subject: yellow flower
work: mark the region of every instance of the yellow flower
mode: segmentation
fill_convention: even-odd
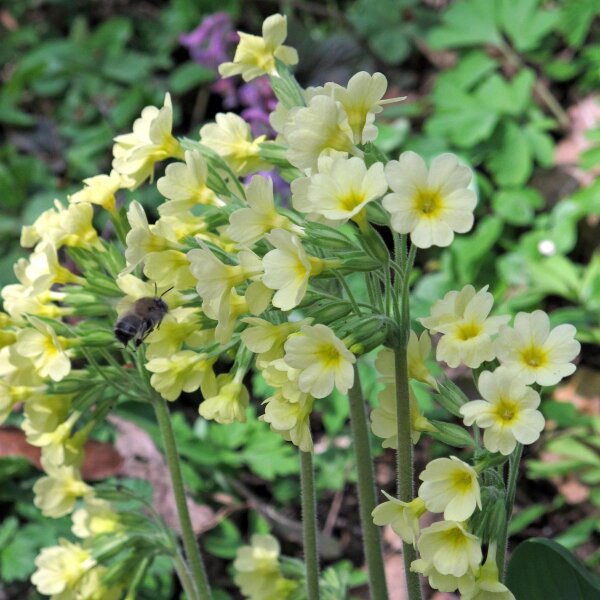
[[[419,338],[415,332],[411,330],[408,343],[407,350],[408,371],[409,377],[426,384],[435,389],[439,388],[436,381],[425,364],[431,350],[431,339],[427,331],[423,331]],[[374,365],[381,376],[379,380],[385,383],[393,383],[395,380],[395,373],[394,354],[393,350],[384,347],[379,351]]]
[[[251,312],[247,301],[244,296],[239,295],[233,288],[227,293],[223,297],[204,301],[202,307],[204,313],[208,317],[217,321],[217,325],[214,331],[214,339],[221,344],[226,344],[231,338],[238,322],[238,317]]]
[[[30,386],[12,385],[5,377],[4,370],[0,367],[0,394],[0,424],[2,424],[9,416],[16,404],[23,402],[30,401],[36,402],[40,395],[45,391],[45,387],[41,386],[34,387]]]
[[[217,358],[208,358],[206,354],[196,352],[188,350],[183,350],[165,358],[155,358],[146,363],[146,369],[154,374],[151,377],[151,386],[167,400],[176,400],[184,392],[190,393],[207,384],[214,378],[212,367]]]
[[[216,123],[205,124],[200,130],[201,142],[213,150],[222,157],[237,175],[242,176],[267,168],[267,164],[263,162],[259,155],[259,144],[267,138],[263,135],[253,140],[250,125],[239,116],[233,113],[218,113],[215,118]]]
[[[22,356],[16,351],[16,343],[0,349],[0,377],[6,385],[19,387],[21,386],[28,387],[32,386],[41,387],[44,381],[38,374],[32,361],[28,358]],[[31,397],[37,397],[34,392]]]
[[[418,494],[424,501],[428,510],[432,512],[443,512],[445,520],[463,521],[469,518],[478,506],[481,511],[480,488],[476,471],[470,465],[453,456],[449,458],[442,458],[431,461],[421,473],[419,477],[423,482],[419,488]]]
[[[172,135],[172,107],[170,94],[165,95],[164,105],[159,109],[153,106],[148,106],[143,109],[140,117],[134,122],[132,133],[116,136],[113,148],[113,167],[117,172],[133,181],[131,188],[136,188],[148,178],[152,176],[155,163],[171,157],[182,157],[183,153],[179,143]]]
[[[158,191],[170,201],[160,205],[159,212],[161,216],[181,215],[198,205],[224,206],[225,204],[207,185],[208,170],[206,160],[196,151],[185,151],[185,163],[177,162],[167,165],[164,176],[158,179],[157,184]]]
[[[493,360],[496,355],[496,347],[491,338],[511,317],[507,315],[489,317],[493,302],[493,297],[487,290],[487,285],[476,293],[472,285],[467,285],[459,292],[450,292],[434,304],[431,311],[431,317],[419,319],[422,324],[432,331],[443,333],[436,350],[436,359],[445,361],[453,369],[462,363],[471,368],[478,368],[483,362]]]
[[[120,189],[133,187],[133,181],[114,170],[108,175],[103,174],[82,180],[86,187],[72,195],[68,196],[69,203],[87,203],[99,205],[112,214],[116,214],[116,199],[115,194]]]
[[[269,386],[275,389],[287,400],[291,402],[298,402],[304,393],[298,386],[298,379],[301,371],[288,365],[283,358],[278,358],[263,367],[262,374],[265,381]]]
[[[77,499],[92,492],[93,488],[84,483],[78,470],[72,466],[56,466],[42,459],[42,465],[48,475],[35,482],[33,489],[35,494],[34,504],[41,510],[43,515],[54,518],[58,518],[70,513],[73,509]]]
[[[376,526],[390,525],[394,532],[405,542],[414,545],[419,532],[419,519],[426,510],[424,501],[420,498],[416,498],[410,502],[404,502],[397,499],[382,490],[382,492],[389,500],[378,505],[372,512],[373,521]]]
[[[52,318],[59,318],[72,312],[71,307],[59,306],[53,302],[62,302],[66,297],[63,292],[54,291],[50,288],[39,292],[35,290],[31,282],[27,279],[25,272],[28,262],[24,259],[20,259],[15,266],[15,274],[22,283],[6,285],[0,293],[3,300],[4,308],[14,321],[20,325],[25,324],[27,315],[34,315]],[[37,282],[38,287],[41,282]]]
[[[160,287],[173,287],[178,290],[185,290],[194,288],[197,281],[190,269],[190,264],[186,254],[177,250],[165,250],[158,252],[152,252],[145,257],[144,262],[144,274],[151,280],[155,282]]]
[[[473,224],[473,213],[476,203],[476,197],[473,191],[467,189],[472,177],[471,172],[468,168],[459,165],[457,157],[451,154],[443,154],[434,159],[428,172],[423,159],[411,150],[401,154],[398,161],[391,161],[386,164],[385,173],[393,193],[386,195],[383,200],[383,206],[391,215],[391,227],[399,233],[410,233],[412,243],[419,248],[428,248],[432,246],[447,246],[452,242],[455,232],[464,233],[470,230]]]
[[[338,226],[351,219],[362,225],[366,218],[365,210],[368,203],[382,196],[388,190],[382,163],[376,163],[367,168],[363,160],[357,157],[349,158],[345,155],[332,156],[324,156],[318,159],[318,171],[307,179],[301,178],[292,182],[292,201],[295,209],[301,212],[320,215],[328,225]]]
[[[444,592],[453,592],[460,587],[467,585],[473,581],[473,576],[469,571],[460,577],[456,577],[449,574],[442,574],[436,569],[434,565],[422,559],[412,561],[410,570],[421,574],[427,577],[429,585],[434,589]]]
[[[97,564],[90,551],[68,541],[60,538],[59,545],[43,549],[36,559],[35,564],[37,568],[31,579],[39,593],[50,596],[55,600],[77,600],[81,597],[75,593],[85,575]]]
[[[38,374],[45,379],[49,377],[54,381],[59,382],[70,373],[71,363],[65,351],[68,346],[68,340],[64,338],[59,338],[51,327],[35,317],[28,318],[34,327],[20,330],[17,337],[16,351],[22,356],[32,361]]]
[[[84,506],[73,513],[72,518],[73,525],[72,530],[75,535],[82,539],[102,534],[118,532],[122,526],[119,519],[119,515],[112,508],[108,501],[92,497],[86,497]]]
[[[238,549],[234,567],[236,571],[234,581],[239,586],[242,593],[250,600],[285,600],[295,588],[297,584],[293,581],[284,578],[281,574],[279,563],[280,546],[277,540],[269,535],[253,535],[251,539],[251,546],[243,546]]]
[[[214,420],[219,423],[226,424],[232,423],[235,421],[246,422],[246,411],[249,401],[249,394],[242,382],[244,373],[240,371],[233,377],[228,374],[222,374],[217,377],[216,384],[213,389],[205,393],[205,400],[200,404],[199,413],[202,417],[208,420]]]
[[[489,546],[486,560],[477,573],[476,578],[461,583],[460,587],[461,597],[464,600],[515,600],[514,596],[506,586],[499,581],[499,573],[496,561],[496,543],[492,542]]]
[[[579,354],[581,347],[579,342],[575,340],[576,328],[569,324],[563,324],[551,329],[548,315],[539,309],[531,313],[520,312],[516,316],[513,328],[503,327],[496,342],[496,346],[499,360],[513,375],[522,377],[527,384],[537,383],[542,386],[553,385],[574,372],[576,367],[570,362]]]
[[[460,409],[465,425],[469,426],[475,423],[485,430],[483,438],[484,446],[492,452],[499,452],[504,455],[508,455],[514,450],[516,443],[531,444],[537,440],[545,424],[544,417],[537,409],[540,403],[540,396],[536,391],[525,385],[525,379],[516,375],[505,367],[499,367],[494,372],[484,371],[478,379],[478,388],[484,399],[467,402]]]
[[[460,577],[479,568],[482,557],[480,541],[478,537],[466,531],[462,524],[452,521],[444,521],[435,523],[423,530],[417,544],[422,559],[426,562],[432,564],[435,569],[443,575],[451,575],[455,577]]]
[[[295,225],[286,217],[277,212],[274,202],[273,193],[273,184],[271,179],[255,175],[246,189],[246,196],[248,207],[239,209],[232,213],[229,220],[230,224],[225,234],[240,245],[250,247],[260,240],[268,232],[276,228],[283,229],[299,235],[303,234],[303,229]]]
[[[288,400],[279,388],[276,393],[265,401],[265,412],[262,419],[270,425],[272,430],[282,435],[286,440],[290,441],[302,451],[307,452],[313,452],[313,443],[310,428],[310,416],[314,402],[314,398],[308,394],[302,393],[295,402]]]
[[[341,394],[346,394],[354,381],[354,374],[353,365],[356,361],[355,357],[329,327],[321,324],[303,327],[300,333],[292,335],[285,343],[285,362],[292,367],[299,369],[298,386],[303,392],[308,393],[317,398],[322,398],[330,394],[335,386]]]
[[[307,106],[291,112],[284,127],[283,134],[289,146],[286,156],[291,164],[302,170],[307,169],[317,169],[319,157],[324,150],[336,150],[362,157],[362,153],[354,144],[352,129],[349,124],[347,115],[341,103],[328,96],[317,95],[312,98]]]
[[[327,263],[321,259],[307,255],[299,238],[294,234],[282,229],[275,229],[265,236],[274,249],[268,252],[263,258],[264,274],[262,280],[265,285],[271,289],[277,290],[272,300],[273,306],[285,311],[291,310],[300,303],[306,292],[310,276],[318,275],[323,269]]]
[[[45,236],[50,232],[56,229],[60,229],[60,214],[64,209],[59,201],[55,200],[55,207],[42,212],[37,218],[32,225],[26,225],[22,227],[20,241],[21,246],[25,248],[32,248]]]
[[[240,74],[244,81],[250,81],[264,74],[277,75],[275,58],[288,65],[295,65],[298,61],[298,54],[294,48],[282,45],[287,35],[287,18],[279,14],[274,14],[265,19],[262,26],[262,37],[252,35],[242,32],[238,32],[240,40],[236,50],[233,62],[219,64],[219,74],[225,78]]]
[[[74,283],[82,285],[86,282],[84,278],[77,276],[69,270],[60,265],[56,249],[51,241],[42,241],[36,247],[35,251],[29,256],[29,260],[21,260],[16,263],[15,267],[15,271],[23,271],[18,274],[19,279],[30,282],[34,293],[40,295],[49,290],[53,284],[62,284]]]

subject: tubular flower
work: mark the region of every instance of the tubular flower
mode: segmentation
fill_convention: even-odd
[[[85,283],[85,279],[76,275],[69,270],[60,265],[56,249],[51,241],[42,241],[36,247],[35,251],[30,255],[29,260],[22,259],[15,264],[15,271],[19,279],[31,282],[31,286],[35,294],[42,294],[49,289],[55,284],[67,284],[72,283],[81,284]]]
[[[441,575],[450,575],[459,578],[478,569],[482,556],[480,541],[476,536],[466,531],[461,523],[450,521],[444,521],[435,523],[423,530],[417,544],[421,558],[427,563],[431,564]]]
[[[157,180],[157,190],[170,201],[160,204],[159,210],[160,216],[171,216],[184,214],[197,205],[210,205],[220,207],[226,204],[217,197],[214,191],[207,187],[208,168],[205,159],[196,151],[185,151],[185,162],[177,162],[167,165],[164,176]]]
[[[298,386],[298,378],[300,374],[300,370],[292,367],[287,364],[282,357],[271,362],[263,368],[262,373],[263,377],[268,385],[274,388],[285,398],[291,402],[298,402],[304,393]]]
[[[201,142],[221,156],[238,176],[244,176],[268,167],[262,160],[259,155],[260,148],[259,144],[266,139],[265,135],[253,139],[250,125],[239,116],[233,113],[218,113],[215,118],[216,122],[204,125],[200,130]]]
[[[459,292],[450,292],[432,307],[431,317],[419,319],[421,323],[429,329],[443,334],[437,346],[436,359],[445,361],[453,369],[462,363],[471,368],[478,368],[483,362],[493,360],[496,355],[496,347],[491,337],[497,333],[502,325],[507,323],[511,316],[505,315],[489,317],[493,304],[493,297],[487,290],[487,285],[476,293],[472,285],[467,285]]]
[[[310,417],[315,399],[308,394],[302,393],[296,401],[290,401],[283,394],[280,388],[276,393],[265,401],[265,412],[262,419],[270,425],[272,430],[282,435],[285,439],[290,441],[302,451],[307,452],[313,452],[313,442],[310,427]]]
[[[303,234],[303,228],[293,224],[286,216],[280,214],[275,207],[273,195],[273,183],[271,179],[257,175],[252,178],[246,189],[246,195],[248,207],[239,209],[232,213],[230,217],[230,224],[226,232],[227,236],[242,246],[250,247],[263,238],[265,234],[276,228],[286,230],[299,235]]]
[[[113,168],[119,173],[132,180],[131,189],[136,188],[147,179],[152,177],[155,163],[171,157],[181,158],[183,153],[179,143],[172,135],[172,107],[170,94],[166,93],[163,107],[148,106],[143,109],[140,117],[134,122],[132,133],[116,136],[113,148]]]
[[[298,386],[303,392],[308,393],[317,398],[322,398],[330,394],[335,386],[344,395],[353,384],[354,380],[353,364],[357,361],[355,357],[329,327],[321,324],[303,327],[300,333],[292,335],[285,343],[285,362],[292,367],[301,370],[298,379]]]
[[[480,488],[476,471],[470,465],[453,456],[449,458],[442,458],[431,461],[418,477],[423,481],[419,489],[418,494],[424,501],[430,512],[444,512],[444,519],[454,521],[464,521],[470,517],[477,507],[481,510]]]
[[[488,554],[485,563],[480,567],[475,579],[464,582],[460,585],[461,597],[465,600],[515,600],[514,596],[506,586],[499,581],[499,573],[496,561],[496,544],[492,542],[488,548]]]
[[[318,95],[312,98],[307,107],[300,108],[290,114],[283,130],[283,134],[289,145],[287,156],[290,163],[300,169],[317,169],[319,157],[324,150],[336,150],[362,157],[362,153],[354,144],[352,129],[348,122],[348,117],[341,103],[328,96]]]
[[[536,391],[525,385],[525,379],[517,376],[504,367],[500,367],[493,372],[485,371],[479,376],[478,387],[484,399],[468,402],[459,409],[468,427],[474,423],[485,430],[483,438],[484,446],[492,452],[499,452],[504,455],[511,454],[517,443],[530,444],[537,440],[545,424],[544,417],[537,409],[540,403],[540,396]]]
[[[112,214],[116,214],[116,192],[120,189],[133,187],[134,181],[112,169],[109,175],[102,174],[89,178],[83,180],[85,187],[81,190],[72,195],[68,196],[68,201],[73,204],[80,203],[88,203],[98,205]]]
[[[382,196],[388,190],[382,163],[376,163],[367,168],[363,160],[357,157],[348,158],[345,154],[333,157],[329,156],[320,157],[318,161],[318,172],[307,178],[296,179],[292,184],[292,202],[296,210],[320,216],[330,225],[340,225],[351,219],[361,225],[365,220],[365,208],[368,203]]]
[[[383,491],[382,492],[389,500],[378,505],[372,512],[373,521],[376,526],[390,525],[393,531],[405,542],[414,545],[416,538],[419,534],[419,519],[426,511],[425,502],[420,498],[416,498],[410,502],[403,502]]]
[[[279,565],[280,546],[277,540],[269,535],[253,535],[251,539],[251,546],[244,546],[238,549],[234,567],[236,571],[234,581],[239,586],[242,593],[250,600],[285,600],[297,585],[294,581],[286,579],[282,576]]]
[[[151,377],[151,386],[167,400],[176,400],[184,392],[190,393],[205,385],[209,385],[214,378],[212,367],[217,358],[209,358],[204,354],[188,350],[183,350],[166,358],[155,358],[146,363],[146,369],[154,374]]]
[[[119,515],[113,510],[109,502],[98,498],[90,497],[86,497],[84,506],[73,513],[72,518],[73,525],[72,530],[76,536],[83,539],[102,534],[118,532],[122,526],[119,519]]]
[[[208,420],[214,420],[219,423],[226,424],[232,423],[235,421],[242,422],[246,422],[246,411],[249,401],[249,394],[246,388],[241,381],[243,378],[244,373],[239,371],[234,378],[227,374],[222,374],[217,377],[216,382],[212,390],[204,390],[205,400],[200,404],[199,413],[202,417]]]
[[[58,518],[70,513],[73,509],[77,499],[90,493],[93,489],[82,481],[79,471],[74,466],[56,466],[42,459],[42,465],[48,475],[37,480],[33,488],[35,495],[34,504],[41,510],[43,515],[54,518]]]
[[[473,213],[476,203],[476,197],[473,191],[466,189],[472,178],[471,171],[467,168],[459,165],[457,157],[451,154],[443,154],[434,159],[428,172],[423,159],[411,150],[401,154],[398,161],[390,161],[385,168],[386,177],[393,192],[384,197],[383,206],[391,215],[391,227],[399,233],[410,233],[412,243],[419,248],[428,248],[432,246],[448,246],[453,240],[454,232],[464,233],[470,230],[473,224]]]
[[[470,584],[473,580],[473,575],[469,572],[460,577],[440,573],[433,564],[421,559],[412,562],[410,570],[421,574],[427,577],[429,585],[434,589],[444,592],[453,592],[460,587]]]
[[[54,381],[58,382],[68,375],[71,369],[71,362],[65,351],[68,346],[68,340],[64,338],[59,338],[51,327],[35,317],[29,317],[30,321],[34,328],[21,329],[17,335],[16,351],[22,356],[32,361],[38,374],[44,378],[50,377]]]
[[[262,26],[262,37],[249,34],[242,32],[238,32],[240,40],[236,50],[233,62],[222,63],[219,67],[219,74],[225,78],[240,74],[244,81],[250,81],[264,74],[271,75],[277,75],[275,58],[288,65],[295,65],[298,61],[298,55],[296,50],[289,46],[282,45],[287,35],[287,18],[279,14],[274,14],[265,19]]]
[[[499,361],[514,375],[522,377],[527,384],[536,383],[543,386],[553,385],[574,372],[576,367],[570,362],[579,354],[581,346],[575,339],[576,331],[575,327],[569,324],[562,324],[550,330],[549,317],[545,312],[538,310],[531,313],[520,312],[516,315],[513,328],[503,326],[496,343]]]
[[[16,385],[12,385],[4,378],[4,373],[0,373],[3,377],[0,381],[0,425],[6,420],[12,411],[16,404],[27,401],[33,400],[37,402],[40,396],[45,390],[44,386],[35,387]]]

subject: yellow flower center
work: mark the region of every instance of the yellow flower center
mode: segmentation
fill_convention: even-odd
[[[531,346],[525,349],[521,353],[521,360],[526,364],[531,367],[536,368],[544,366],[548,362],[547,353],[541,347]]]
[[[457,326],[457,338],[464,341],[477,337],[481,332],[481,326],[477,323],[472,321],[470,322],[462,323]]]
[[[518,419],[519,413],[519,408],[517,404],[511,400],[503,399],[495,406],[495,414],[502,426],[510,426]]]
[[[351,212],[365,200],[365,193],[356,190],[352,190],[347,194],[339,198],[339,207],[344,210]]]
[[[419,189],[414,198],[414,207],[423,217],[436,218],[443,208],[443,198],[439,191],[434,189]]]
[[[337,348],[330,344],[323,344],[319,350],[318,355],[320,362],[329,367],[333,367],[340,363],[340,354]]]
[[[457,469],[451,474],[451,479],[453,488],[462,493],[468,492],[473,486],[473,482],[472,475],[468,472],[462,469]]]
[[[465,545],[466,539],[464,534],[457,526],[443,533],[443,543],[448,545],[455,550],[457,550],[461,548]]]

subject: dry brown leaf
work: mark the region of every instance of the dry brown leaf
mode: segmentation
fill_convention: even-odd
[[[554,399],[561,402],[570,402],[577,408],[578,412],[589,415],[600,416],[600,373],[591,369],[584,367],[580,367],[572,378],[564,385],[558,386],[554,392]]]
[[[588,487],[571,475],[565,478],[556,478],[555,482],[559,491],[565,499],[567,503],[573,505],[583,503],[588,499],[590,491]]]

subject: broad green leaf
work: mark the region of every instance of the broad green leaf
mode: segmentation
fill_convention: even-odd
[[[569,549],[573,549],[576,548],[587,541],[590,535],[595,532],[600,532],[600,518],[596,517],[589,517],[578,522],[559,535],[555,538],[556,542]]]
[[[526,541],[519,545],[512,555],[507,574],[507,585],[517,600],[588,600],[600,597],[600,584],[595,576],[588,572],[569,551],[556,542],[549,539],[535,538]]]
[[[579,296],[579,288],[581,279],[579,269],[577,265],[561,255],[557,255],[536,261],[532,261],[528,263],[527,269],[531,278],[533,288],[544,291],[548,295],[558,295],[576,302]]]
[[[509,535],[512,536],[531,524],[538,520],[541,516],[545,514],[547,510],[547,505],[543,504],[534,504],[521,511],[511,519],[509,527]]]
[[[578,48],[582,45],[586,38],[592,23],[599,14],[600,10],[599,5],[597,0],[567,0],[561,8],[561,15],[560,22],[558,27],[570,45]]]
[[[460,88],[462,90],[466,90],[470,89],[484,77],[497,67],[497,63],[484,52],[480,50],[473,50],[464,54],[460,59],[456,66],[440,74],[438,81],[443,82],[447,82],[448,85]]]
[[[543,130],[534,122],[530,122],[525,125],[522,130],[528,142],[531,152],[534,156],[536,161],[543,167],[549,167],[553,165],[555,161],[554,157],[555,149],[553,138]]]
[[[443,25],[433,30],[428,37],[428,41],[432,48],[439,49],[477,45],[499,45],[501,41],[501,35],[498,29],[496,10],[496,3],[488,0],[460,0],[451,5],[442,17]]]
[[[501,190],[495,194],[492,199],[492,205],[496,214],[500,216],[508,223],[515,225],[525,225],[531,223],[534,217],[534,210],[542,207],[544,200],[537,190],[530,188],[515,188]]]
[[[498,184],[502,186],[518,186],[524,184],[530,176],[533,168],[531,151],[525,135],[519,125],[513,121],[505,121],[499,133],[497,143],[492,145],[489,150],[487,164]]]
[[[551,32],[560,20],[560,11],[552,11],[545,8],[539,7],[539,0],[501,0],[499,14],[499,19],[504,30],[510,39],[514,47],[520,52],[526,52],[537,48],[543,38]]]
[[[182,94],[191,90],[197,88],[203,84],[209,83],[215,80],[215,73],[210,69],[201,66],[194,62],[188,62],[179,66],[170,73],[168,87],[173,93]]]

